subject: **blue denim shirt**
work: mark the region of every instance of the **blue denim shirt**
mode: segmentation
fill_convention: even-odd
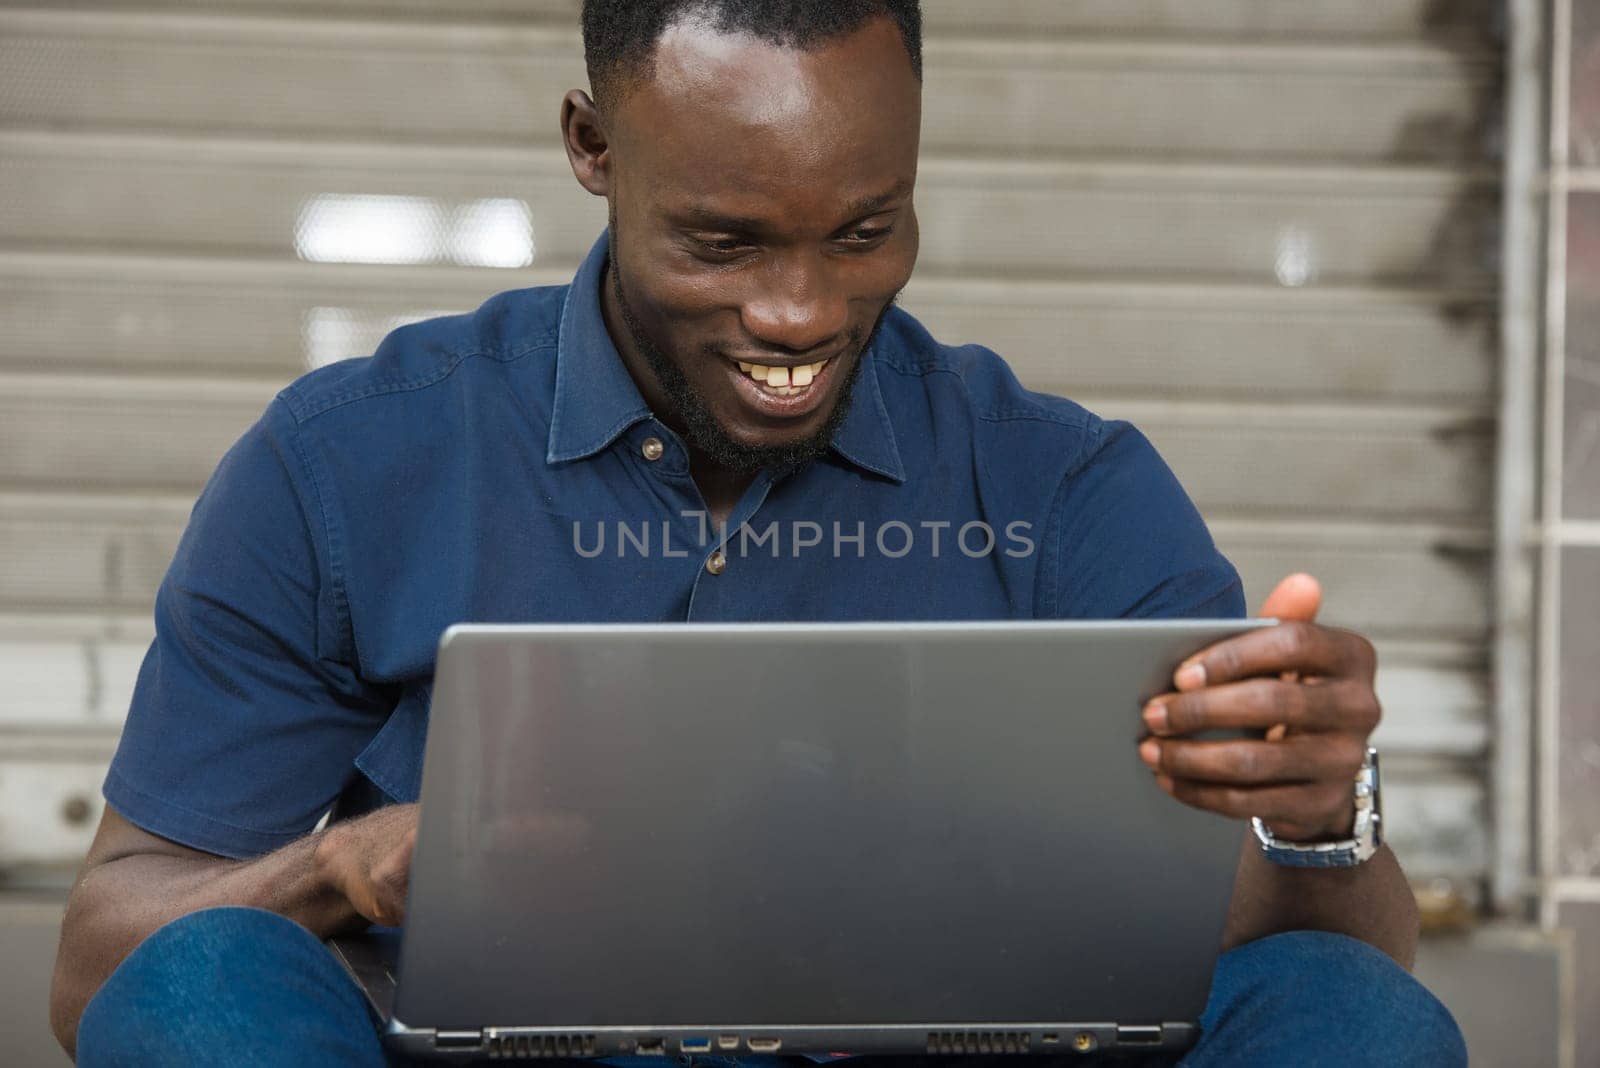
[[[999,356],[981,346],[942,346],[911,315],[892,309],[867,353],[848,411],[828,454],[794,473],[756,478],[723,530],[711,528],[680,438],[652,414],[624,367],[602,320],[599,289],[609,244],[602,235],[570,285],[503,292],[472,313],[398,328],[371,355],[313,371],[287,387],[224,457],[202,493],[155,601],[156,632],[105,787],[106,800],[135,825],[194,848],[236,858],[264,853],[307,833],[337,801],[342,811],[417,799],[437,639],[451,622],[770,621],[1243,616],[1242,586],[1181,487],[1146,438],[1125,422],[1104,421],[1068,400],[1025,391]]]

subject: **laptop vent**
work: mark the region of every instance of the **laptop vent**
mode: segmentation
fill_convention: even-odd
[[[595,1036],[590,1034],[531,1035],[491,1034],[488,1043],[489,1058],[507,1059],[562,1058],[572,1056],[593,1056],[595,1051]]]
[[[1027,1053],[1031,1044],[1032,1032],[998,1031],[941,1031],[927,1033],[927,1052],[931,1054],[994,1054]]]

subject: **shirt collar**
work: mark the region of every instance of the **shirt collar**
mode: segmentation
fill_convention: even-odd
[[[834,451],[858,467],[903,484],[906,477],[889,414],[880,389],[875,352],[885,340],[881,329],[872,344],[861,356],[862,365],[851,394],[849,410],[835,434],[832,445]]]
[[[564,299],[557,346],[555,388],[546,459],[550,464],[579,459],[598,453],[634,424],[651,417],[651,413],[620,357],[602,317],[600,290],[608,255],[608,235],[603,232],[579,269]]]
[[[585,458],[603,450],[634,424],[653,416],[626,368],[604,323],[600,295],[609,249],[609,232],[602,232],[579,269],[564,299],[557,347],[555,389],[546,460],[551,464]],[[882,331],[861,358],[863,363],[850,399],[850,408],[835,435],[832,450],[858,467],[903,483],[905,475],[890,419],[879,385],[874,351],[883,341]]]

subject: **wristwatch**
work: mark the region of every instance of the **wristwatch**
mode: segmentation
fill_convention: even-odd
[[[1251,819],[1252,828],[1266,858],[1274,863],[1288,867],[1317,868],[1353,867],[1371,858],[1382,843],[1381,822],[1381,802],[1378,751],[1369,747],[1364,761],[1354,780],[1355,818],[1352,837],[1346,840],[1317,843],[1288,842],[1276,838],[1259,817]]]

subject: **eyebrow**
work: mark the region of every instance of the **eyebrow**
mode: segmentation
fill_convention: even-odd
[[[910,180],[903,180],[883,193],[860,198],[847,206],[850,222],[871,214],[908,194],[913,186]]]
[[[767,227],[764,220],[729,215],[705,205],[691,205],[671,213],[679,222],[734,232],[759,232]],[[859,198],[846,205],[847,220],[846,225],[878,211],[909,193],[912,187],[910,180],[903,180],[885,192]]]

